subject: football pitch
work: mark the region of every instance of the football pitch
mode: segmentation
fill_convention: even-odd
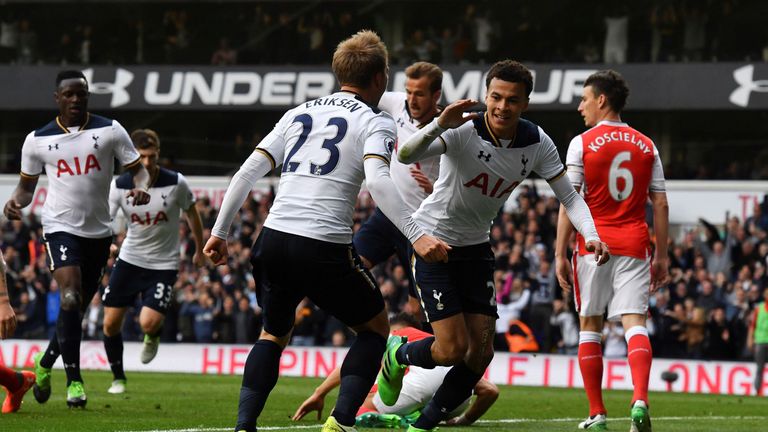
[[[44,406],[36,403],[30,390],[19,413],[0,416],[0,431],[65,431],[69,432],[110,431],[203,432],[232,431],[235,423],[240,380],[239,376],[142,373],[129,373],[128,392],[122,395],[111,395],[106,392],[112,376],[104,372],[83,371],[89,403],[85,410],[71,410],[66,407],[63,370],[55,370],[53,374],[53,395]],[[499,399],[482,420],[471,427],[454,428],[440,427],[444,431],[577,431],[576,425],[587,415],[586,399],[581,390],[572,389],[502,386]],[[768,420],[768,398],[715,395],[696,395],[673,393],[651,393],[651,413],[655,431],[765,431]],[[293,422],[288,418],[321,380],[304,378],[281,378],[273,392],[259,421],[259,431],[319,431],[321,424],[313,414],[299,422]],[[609,430],[629,431],[628,422],[630,391],[609,391],[604,394],[609,413]],[[326,400],[323,419],[329,414],[337,393],[333,391]],[[369,432],[376,429],[358,429]]]

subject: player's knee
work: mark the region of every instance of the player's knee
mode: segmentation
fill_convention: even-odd
[[[103,325],[103,329],[104,335],[110,337],[114,336],[120,332],[121,328],[120,321],[111,319],[105,317]]]
[[[75,311],[80,310],[82,303],[81,297],[79,293],[75,291],[70,289],[71,290],[62,291],[61,300],[61,309],[69,311]]]

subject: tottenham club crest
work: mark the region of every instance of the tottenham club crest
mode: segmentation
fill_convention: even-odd
[[[526,166],[529,161],[523,153],[521,156],[521,162],[523,166],[523,167],[520,174],[521,176],[525,177],[528,171],[527,170]]]
[[[60,257],[61,261],[66,261],[67,259],[66,251],[69,249],[63,245],[61,245],[60,248],[61,255]]]
[[[100,137],[94,134],[93,133],[92,138],[94,142],[93,145],[95,150],[99,148],[99,144],[98,142],[99,138]]]
[[[441,298],[443,294],[442,292],[434,291],[433,292],[433,296],[437,301],[436,309],[441,312],[444,308],[444,304],[441,302]]]

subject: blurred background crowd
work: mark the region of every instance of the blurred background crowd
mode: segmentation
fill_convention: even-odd
[[[336,42],[361,28],[376,28],[387,41],[395,64],[406,65],[418,59],[442,64],[485,63],[508,57],[525,62],[556,63],[595,63],[715,61],[768,61],[768,31],[763,21],[768,11],[768,3],[752,0],[642,0],[609,4],[595,0],[529,0],[485,2],[441,1],[307,1],[199,2],[181,4],[172,2],[109,2],[81,7],[55,2],[43,6],[47,12],[40,15],[38,2],[5,4],[0,10],[0,64],[211,64],[215,65],[290,64],[328,64]]]

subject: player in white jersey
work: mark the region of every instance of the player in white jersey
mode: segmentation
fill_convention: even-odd
[[[46,402],[50,395],[50,369],[60,352],[67,377],[67,405],[72,406],[85,406],[86,400],[80,369],[81,315],[97,290],[101,275],[109,253],[111,234],[108,201],[109,186],[113,175],[115,157],[134,178],[135,187],[125,194],[135,206],[148,203],[150,198],[146,191],[149,178],[147,171],[143,167],[126,131],[117,121],[87,113],[88,83],[80,71],[63,71],[57,75],[55,98],[59,108],[59,114],[56,119],[28,135],[23,145],[20,180],[10,200],[5,204],[4,213],[10,220],[22,218],[21,209],[30,204],[40,174],[45,171],[49,181],[48,192],[42,212],[42,223],[51,271],[61,291],[61,304],[56,333],[45,352],[35,356],[37,378],[33,393],[40,403]]]
[[[414,212],[431,192],[439,173],[439,155],[413,164],[403,164],[397,160],[398,143],[404,142],[421,127],[430,122],[438,113],[438,102],[441,96],[442,72],[438,66],[425,62],[418,62],[406,68],[405,92],[385,92],[379,102],[378,107],[392,116],[397,126],[397,138],[390,164],[390,176],[410,214]],[[411,249],[409,240],[385,216],[378,207],[354,235],[353,241],[356,249],[364,265],[369,269],[386,260],[394,253],[408,274],[411,311],[420,311],[410,266]]]
[[[390,404],[397,400],[406,364],[432,368],[438,365],[453,366],[432,400],[422,411],[422,415],[409,430],[416,431],[431,430],[462,402],[467,398],[493,357],[494,322],[497,317],[493,277],[494,258],[489,242],[490,224],[514,188],[533,172],[548,180],[556,195],[601,262],[608,261],[607,247],[599,239],[587,206],[570,184],[553,142],[539,126],[519,117],[526,106],[533,86],[531,72],[518,62],[507,60],[493,64],[486,77],[486,112],[463,115],[476,101],[462,100],[449,105],[436,120],[423,128],[400,146],[399,159],[406,163],[441,153],[440,174],[434,190],[413,216],[419,227],[452,245],[447,263],[428,263],[416,257],[414,273],[425,314],[436,335],[411,344],[391,337],[379,379],[379,392],[384,403]]]
[[[141,294],[142,304],[139,320],[144,336],[144,342],[141,358],[142,363],[149,363],[157,354],[163,322],[172,294],[172,289],[177,277],[179,264],[179,221],[182,211],[186,215],[196,246],[193,262],[198,267],[205,265],[205,258],[202,252],[203,241],[202,222],[195,206],[194,197],[183,174],[159,167],[160,141],[156,132],[150,129],[139,129],[131,133],[131,138],[151,179],[148,191],[152,198],[148,205],[136,208],[125,197],[125,192],[133,187],[133,180],[129,174],[125,174],[114,180],[110,190],[109,202],[112,219],[121,210],[128,221],[128,231],[110,276],[109,285],[105,288],[102,299],[104,306],[104,346],[113,374],[113,382],[107,392],[114,394],[125,393],[127,383],[123,365],[123,341],[121,331],[127,307],[134,305],[137,295]]]
[[[257,180],[282,163],[282,173],[276,198],[261,232],[252,249],[253,274],[258,283],[257,297],[263,312],[264,328],[246,361],[240,396],[237,431],[256,431],[256,421],[278,376],[281,352],[290,340],[296,306],[305,296],[355,330],[357,336],[344,360],[341,372],[341,390],[335,409],[323,427],[324,431],[354,431],[355,415],[374,381],[388,332],[387,316],[381,294],[372,276],[361,264],[352,244],[352,230],[354,205],[364,177],[374,199],[387,216],[412,242],[416,252],[430,261],[447,259],[448,245],[422,232],[412,220],[392,183],[389,172],[389,160],[395,141],[395,125],[391,117],[375,108],[386,87],[388,66],[386,48],[377,35],[370,31],[362,31],[337,45],[331,66],[342,88],[339,92],[304,103],[286,113],[258,146],[234,177],[225,195],[220,212],[204,251],[218,265],[226,263],[228,253],[226,240],[232,220]]]

